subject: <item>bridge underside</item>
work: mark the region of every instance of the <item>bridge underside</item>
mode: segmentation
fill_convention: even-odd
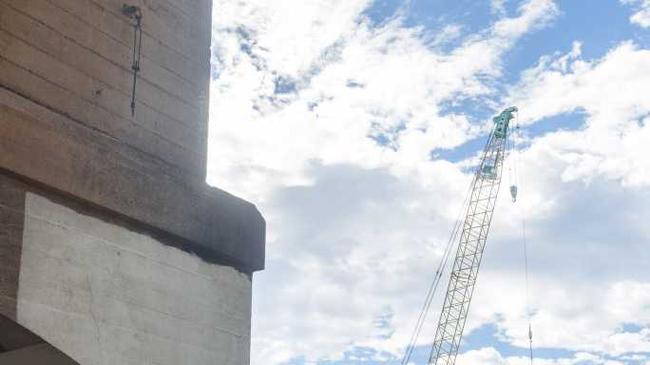
[[[0,364],[7,365],[78,365],[78,363],[71,359],[60,351],[30,331],[4,316],[0,314]]]

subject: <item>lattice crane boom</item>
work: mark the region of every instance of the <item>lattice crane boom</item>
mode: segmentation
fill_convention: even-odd
[[[456,359],[476,282],[501,182],[503,164],[506,151],[506,146],[509,124],[517,111],[517,107],[509,107],[497,116],[493,118],[494,126],[482,155],[480,162],[473,179],[470,196],[455,258],[442,310],[440,316],[429,361],[430,365],[453,365]]]

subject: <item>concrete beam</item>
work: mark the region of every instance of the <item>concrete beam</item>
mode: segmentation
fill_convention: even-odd
[[[47,343],[42,343],[42,344],[31,346],[8,352],[0,353],[0,364],[7,365],[78,365],[78,363],[68,357]]]
[[[202,182],[192,182],[183,178],[176,168],[133,148],[98,130],[88,128],[83,124],[5,89],[0,89],[0,135],[4,137],[0,149],[0,166],[16,174],[118,215],[140,225],[146,226],[151,233],[172,236],[180,248],[194,252],[206,260],[228,264],[246,273],[264,269],[265,221],[254,205],[218,189],[209,187]]]
[[[17,323],[1,314],[0,315],[0,346],[3,351],[12,351],[26,347],[42,344],[45,342],[41,338]],[[0,354],[0,359],[2,359],[2,354]],[[4,364],[1,360],[0,364]]]

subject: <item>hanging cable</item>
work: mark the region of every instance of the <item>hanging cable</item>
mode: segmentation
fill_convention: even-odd
[[[418,317],[413,331],[401,362],[401,365],[406,365],[410,360],[417,344],[421,331],[425,323],[431,304],[436,292],[454,247],[462,224],[462,219],[469,202],[471,189],[477,176],[474,176],[466,194],[465,200],[458,215],[451,232],[450,237],[446,245],[433,279],[426,296],[421,310]]]
[[[525,218],[522,218],[522,235],[523,241],[524,263],[525,279],[526,301],[526,312],[528,323],[528,333],[529,343],[530,361],[531,365],[533,364],[533,342],[532,321],[532,317],[530,308],[529,289],[529,281],[528,258],[527,238],[526,229],[526,222]]]
[[[449,240],[446,246],[431,284],[428,291],[422,308],[420,312],[414,329],[412,333],[401,364],[406,365],[410,360],[413,352],[417,344],[419,337],[427,316],[441,278],[448,261],[451,252],[455,242],[460,225],[460,218],[455,223]]]
[[[131,103],[130,105],[132,116],[135,116],[136,98],[136,88],[137,80],[140,69],[140,65],[142,41],[142,13],[141,8],[137,6],[124,4],[122,10],[123,14],[133,19],[134,21],[133,25],[134,29],[132,58],[132,67],[133,74]]]
[[[526,223],[526,217],[520,204],[521,227],[524,264],[525,288],[525,308],[528,325],[529,354],[530,360],[530,364],[532,365],[534,360],[533,347],[532,315],[530,310],[529,277],[528,250]],[[519,113],[516,114],[515,133],[513,133],[513,150],[512,163],[514,172],[513,175],[513,185],[515,188],[513,193],[511,187],[511,192],[513,195],[513,204],[516,200],[517,192],[516,186],[517,187],[519,183],[518,169],[520,160],[520,153],[517,147],[520,138],[519,123]]]
[[[516,142],[514,136],[518,129],[518,119],[516,119],[514,125],[515,133],[510,132],[510,135],[514,137],[506,139],[506,149],[508,153],[509,159],[508,168],[510,184],[510,188],[509,188],[513,204],[517,199],[518,188],[517,173],[517,156],[518,158]],[[518,112],[515,117],[518,118]]]

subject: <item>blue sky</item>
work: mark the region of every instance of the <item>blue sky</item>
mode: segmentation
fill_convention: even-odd
[[[398,364],[452,225],[461,205],[475,160],[490,129],[490,117],[511,104],[519,107],[518,157],[507,158],[504,187],[513,183],[512,168],[517,170],[520,199],[514,206],[505,194],[501,194],[457,364],[527,365],[527,311],[522,258],[521,219],[527,220],[530,252],[530,307],[535,336],[536,364],[616,364],[650,365],[650,229],[647,224],[650,197],[650,0],[493,0],[489,1],[369,0],[249,1],[215,0],[213,16],[213,75],[211,90],[208,182],[255,202],[268,221],[267,269],[254,275],[251,361],[256,365],[327,365]],[[442,297],[437,296],[421,337],[414,364],[425,363]]]

